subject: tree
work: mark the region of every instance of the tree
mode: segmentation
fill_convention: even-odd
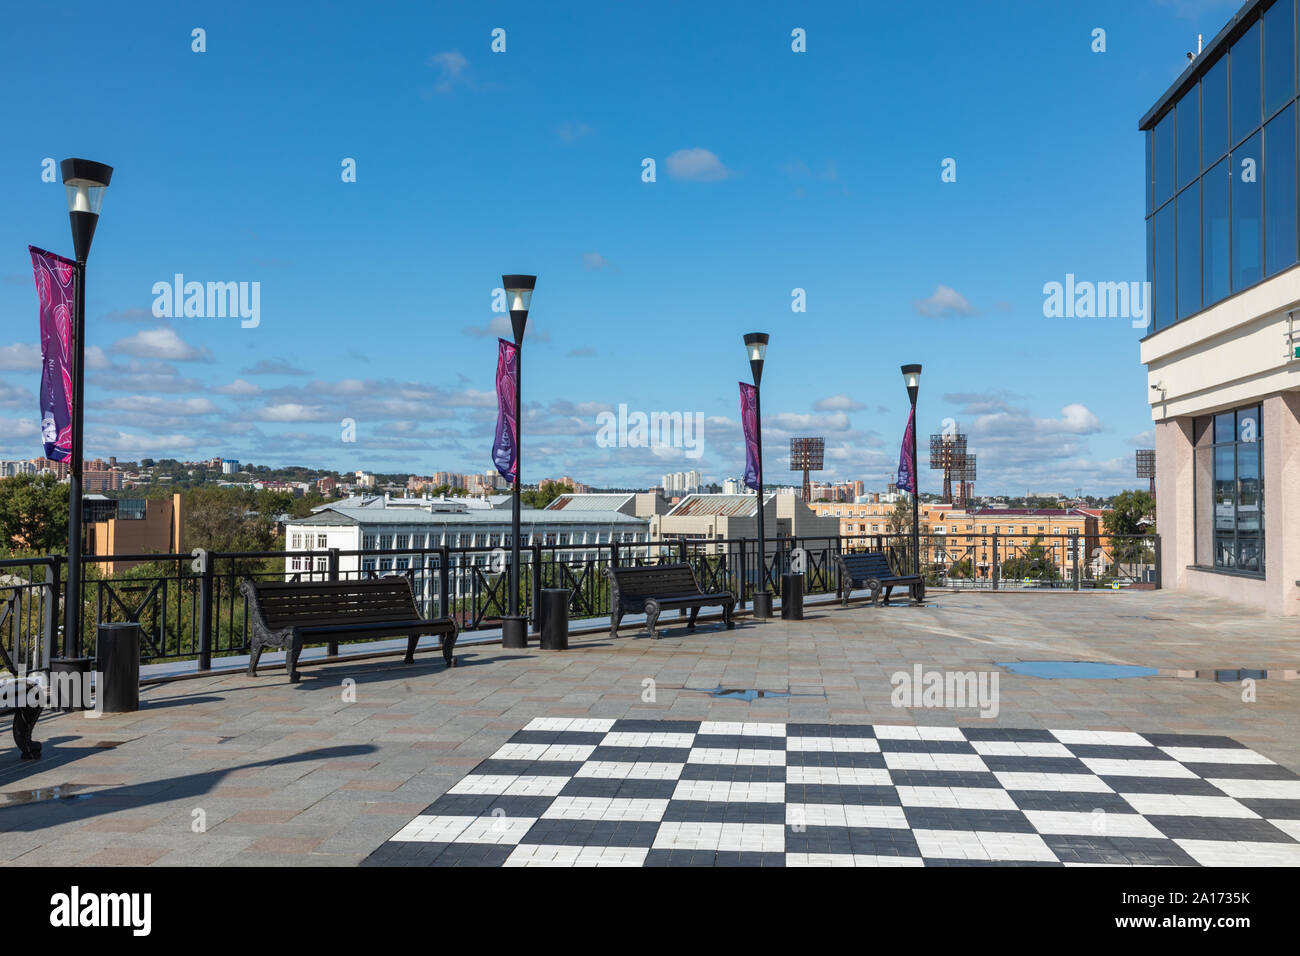
[[[66,553],[69,510],[68,489],[47,472],[40,475],[18,475],[0,481],[0,544],[8,553],[21,552],[42,554],[53,553]]]
[[[243,489],[205,486],[190,490],[186,499],[185,547],[222,552],[271,550],[276,542],[274,515],[254,513],[253,496]]]
[[[1005,579],[1017,579],[1056,580],[1060,576],[1055,564],[1043,545],[1041,537],[1036,536],[1022,555],[1018,555],[1001,562],[1000,576]]]
[[[889,515],[886,526],[887,532],[892,540],[886,544],[894,549],[898,557],[897,571],[910,574],[912,567],[911,543],[912,525],[912,501],[908,498],[900,497]],[[931,543],[928,539],[930,534],[930,525],[922,519],[919,526],[919,533],[921,553],[921,566],[926,562]]]
[[[1103,516],[1103,528],[1110,539],[1115,563],[1138,562],[1148,560],[1151,552],[1142,538],[1126,537],[1154,535],[1156,531],[1154,498],[1147,492],[1135,490],[1121,492],[1113,500],[1111,509]]]
[[[538,489],[531,489],[521,492],[521,504],[527,507],[541,509],[547,506],[562,494],[570,494],[574,491],[571,486],[554,482],[548,482]]]

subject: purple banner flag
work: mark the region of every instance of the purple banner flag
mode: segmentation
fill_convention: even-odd
[[[515,484],[518,468],[517,411],[515,404],[515,391],[517,375],[517,346],[503,339],[498,339],[499,348],[496,384],[499,411],[492,453],[494,463],[499,473],[511,484]]]
[[[912,473],[913,441],[913,419],[915,412],[914,407],[910,412],[902,444],[896,482],[896,488],[916,494],[916,476]]]
[[[746,464],[744,476],[744,486],[759,491],[762,483],[761,465],[758,448],[757,405],[757,387],[740,381],[741,414],[746,450]]]
[[[75,262],[29,245],[40,306],[39,316],[42,363],[40,395],[41,427],[45,459],[58,462],[67,461],[71,458],[73,394],[72,368],[74,343],[72,326],[75,291]]]

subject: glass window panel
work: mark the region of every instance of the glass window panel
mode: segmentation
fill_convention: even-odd
[[[1154,326],[1157,331],[1175,322],[1176,306],[1176,290],[1175,286],[1176,262],[1175,203],[1169,203],[1154,215],[1154,260],[1155,273],[1152,292],[1154,300]]]
[[[1229,139],[1228,80],[1228,57],[1223,55],[1206,73],[1201,80],[1202,94],[1202,144],[1204,165],[1208,166],[1223,157],[1230,147]]]
[[[1232,47],[1230,57],[1231,85],[1231,117],[1232,139],[1234,145],[1249,135],[1261,124],[1260,26],[1257,21]]]
[[[1273,114],[1295,96],[1295,80],[1296,60],[1295,47],[1294,0],[1279,0],[1263,15],[1264,73],[1264,86],[1265,116]]]
[[[1232,411],[1214,415],[1214,439],[1215,444],[1234,441],[1235,429],[1235,415]]]
[[[1202,181],[1203,225],[1203,306],[1208,306],[1227,297],[1231,293],[1230,270],[1230,217],[1229,194],[1231,183],[1231,172],[1228,159],[1223,159],[1206,173]]]
[[[1256,283],[1262,278],[1262,242],[1261,149],[1261,137],[1258,133],[1231,153],[1233,178],[1232,194],[1233,292],[1238,291]]]
[[[1194,183],[1180,194],[1177,201],[1177,306],[1179,320],[1200,310],[1201,306],[1201,191],[1199,183]]]
[[[1215,497],[1215,532],[1234,531],[1235,525],[1235,445],[1215,447],[1214,457],[1215,479],[1214,483]]]
[[[1237,427],[1237,440],[1243,442],[1258,442],[1261,436],[1260,419],[1260,406],[1238,410],[1236,419]]]
[[[1171,110],[1155,127],[1154,146],[1154,203],[1158,206],[1173,196],[1174,189],[1174,149],[1175,145],[1174,130],[1175,113]]]
[[[1200,110],[1199,85],[1190,90],[1176,106],[1176,164],[1177,188],[1181,189],[1195,179],[1201,171],[1200,154]]]
[[[1153,191],[1152,177],[1153,173],[1152,160],[1152,130],[1147,130],[1145,134],[1145,190],[1146,212],[1148,217],[1152,211]]]
[[[1297,192],[1296,109],[1294,102],[1267,124],[1264,131],[1265,209],[1265,237],[1266,275],[1272,275],[1297,263]]]

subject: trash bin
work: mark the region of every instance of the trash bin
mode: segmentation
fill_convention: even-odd
[[[49,710],[58,712],[90,709],[91,702],[85,694],[89,684],[88,677],[92,669],[93,659],[88,657],[52,658],[50,662],[50,680],[47,688],[49,695]]]
[[[804,573],[799,573],[782,574],[782,596],[781,617],[785,620],[803,620]]]
[[[563,650],[568,648],[568,612],[571,595],[570,589],[542,589],[541,594],[541,624],[539,645],[541,649],[552,650]]]
[[[97,691],[99,710],[105,713],[120,713],[137,711],[139,706],[140,652],[140,625],[136,623],[108,623],[98,625],[97,640],[97,653],[99,680]]]

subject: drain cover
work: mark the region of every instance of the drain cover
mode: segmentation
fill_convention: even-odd
[[[1156,676],[1158,672],[1155,668],[1097,662],[1075,661],[1021,661],[1017,662],[993,662],[997,665],[1013,673],[1047,679],[1112,679]]]
[[[81,799],[88,799],[92,794],[78,792],[87,788],[85,785],[73,784],[65,784],[31,790],[0,793],[0,805],[27,804],[52,800]]]

